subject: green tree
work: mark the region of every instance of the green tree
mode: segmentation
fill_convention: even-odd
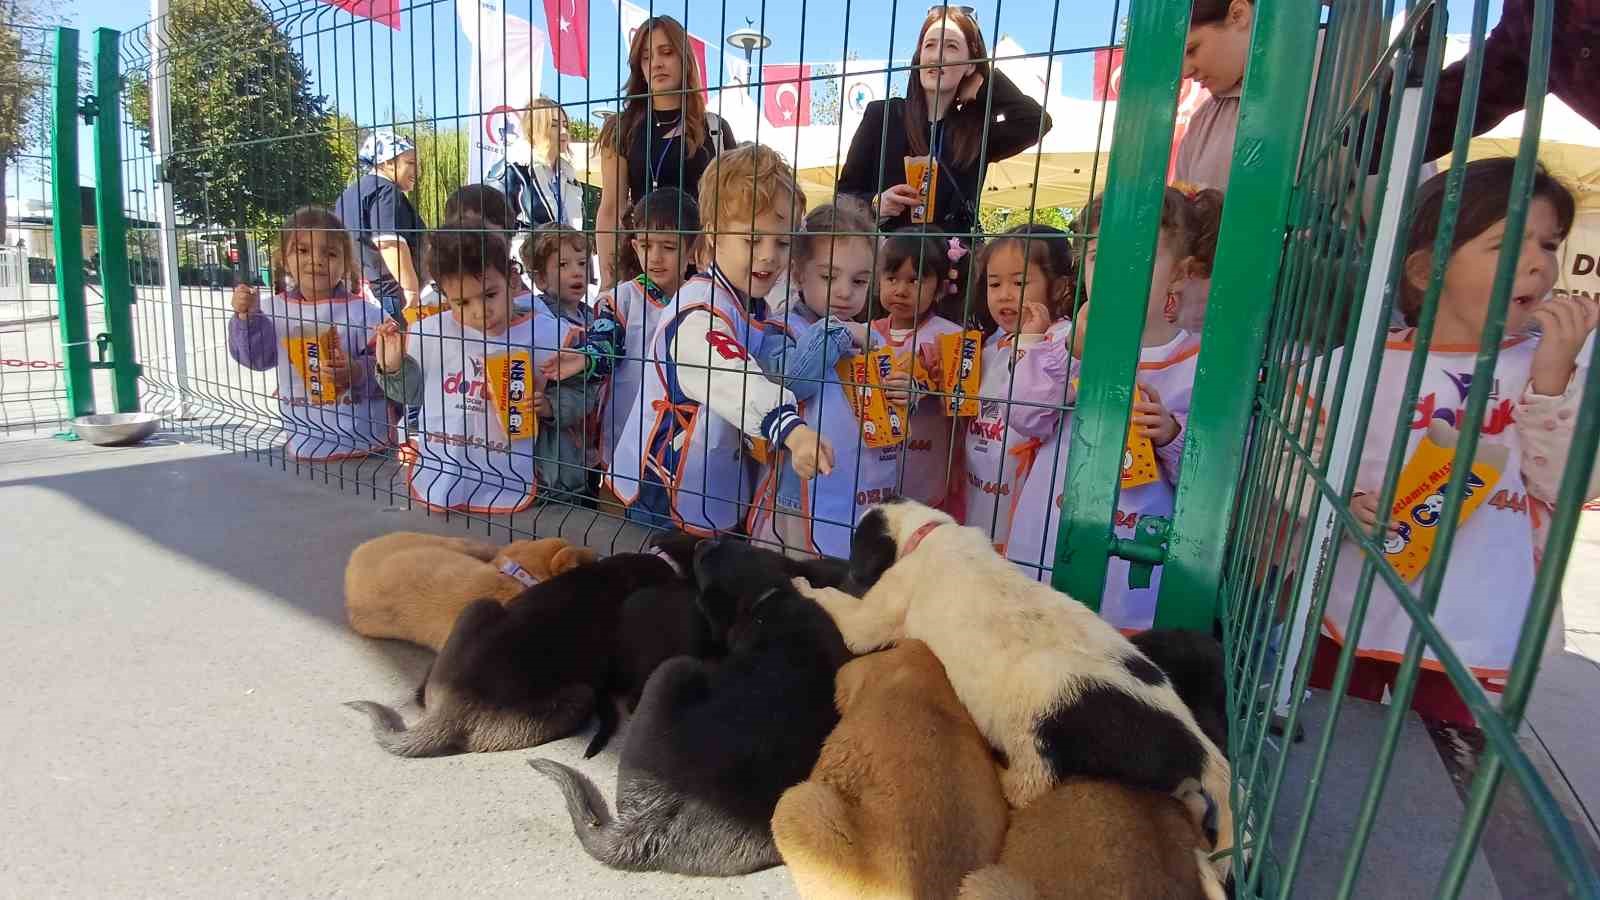
[[[453,192],[468,182],[468,135],[460,129],[437,130],[431,121],[424,121],[414,134],[421,174],[410,198],[425,222],[437,223],[442,221],[446,202]]]
[[[0,0],[0,80],[0,243],[6,240],[9,214],[5,190],[11,167],[21,162],[25,152],[48,145],[50,84],[52,73],[50,50],[51,34],[46,29],[60,20],[38,0]]]
[[[1015,227],[1031,223],[1051,226],[1067,231],[1075,218],[1074,211],[1055,208],[1032,209],[1024,208],[984,207],[980,212],[980,222],[985,234],[998,234]]]
[[[599,127],[590,122],[571,119],[569,123],[569,132],[573,142],[592,142],[598,138]]]
[[[242,248],[244,232],[264,229],[296,207],[306,204],[332,205],[350,172],[341,168],[337,145],[340,123],[326,109],[326,98],[312,94],[310,76],[301,57],[265,11],[247,0],[173,0],[167,22],[168,74],[170,89],[172,148],[165,170],[178,209],[189,218],[219,224],[234,230]],[[129,108],[135,124],[148,131],[151,125],[149,85],[141,79],[129,85]],[[241,254],[239,268],[248,271],[249,261]]]

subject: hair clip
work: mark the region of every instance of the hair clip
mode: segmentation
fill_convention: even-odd
[[[1184,195],[1186,199],[1192,202],[1196,201],[1205,187],[1191,182],[1180,180],[1174,180],[1168,185]]]
[[[956,237],[952,237],[948,241],[947,254],[948,258],[952,264],[957,263],[968,254],[969,250],[963,245],[960,239]]]

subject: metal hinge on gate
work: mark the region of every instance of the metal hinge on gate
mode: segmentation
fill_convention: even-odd
[[[1143,516],[1137,521],[1133,540],[1114,539],[1111,544],[1111,554],[1129,561],[1128,587],[1134,589],[1148,588],[1151,584],[1154,568],[1164,562],[1167,553],[1171,522],[1170,518],[1158,516]]]
[[[92,93],[84,96],[79,100],[78,113],[84,120],[88,124],[92,124],[99,113],[98,97]]]

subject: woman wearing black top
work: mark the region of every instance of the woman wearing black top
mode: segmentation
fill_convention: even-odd
[[[602,191],[596,218],[596,240],[604,287],[615,282],[616,254],[623,243],[619,236],[623,211],[657,188],[677,187],[696,199],[701,176],[716,154],[735,145],[734,137],[720,118],[706,111],[700,72],[692,54],[687,33],[678,21],[667,15],[648,19],[634,34],[629,51],[630,69],[625,108],[606,122],[599,137],[602,172]]]
[[[942,5],[931,8],[920,30],[906,97],[870,102],[854,135],[838,183],[838,191],[870,201],[885,231],[911,224],[911,209],[921,201],[918,190],[906,182],[905,157],[931,156],[940,162],[931,228],[940,232],[966,233],[974,230],[987,163],[1008,159],[1040,141],[1053,125],[1039,103],[1024,95],[1004,74],[991,67],[979,26],[966,8]]]

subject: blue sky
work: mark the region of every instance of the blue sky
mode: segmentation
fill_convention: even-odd
[[[482,107],[468,97],[472,49],[456,24],[455,0],[404,0],[403,30],[395,32],[305,0],[289,0],[290,9],[303,9],[287,28],[332,107],[364,124],[410,119],[409,111],[418,108],[447,128],[453,117]],[[846,52],[864,58],[906,58],[928,3],[915,0],[658,0],[652,6],[647,0],[638,4],[680,19],[709,44],[708,63],[712,82],[719,80],[722,36],[744,25],[747,17],[774,42],[755,62],[838,61]],[[1127,8],[1126,0],[1058,0],[1055,5],[1019,0],[983,0],[975,12],[990,43],[1007,33],[1031,53],[1054,51],[1068,95],[1089,96],[1093,55],[1076,52],[1108,43]],[[547,51],[541,91],[568,104],[592,100],[594,109],[609,108],[625,72],[618,9],[613,0],[589,0],[590,79],[556,76]],[[137,29],[149,19],[149,5],[115,0],[79,0],[68,15],[85,34],[98,27]],[[507,14],[523,16],[543,28],[545,18],[542,0],[503,0]],[[1448,0],[1452,32],[1465,31],[1471,12],[1472,0]],[[1489,0],[1489,22],[1497,22],[1502,0]],[[83,166],[87,182],[91,156],[83,140]]]

